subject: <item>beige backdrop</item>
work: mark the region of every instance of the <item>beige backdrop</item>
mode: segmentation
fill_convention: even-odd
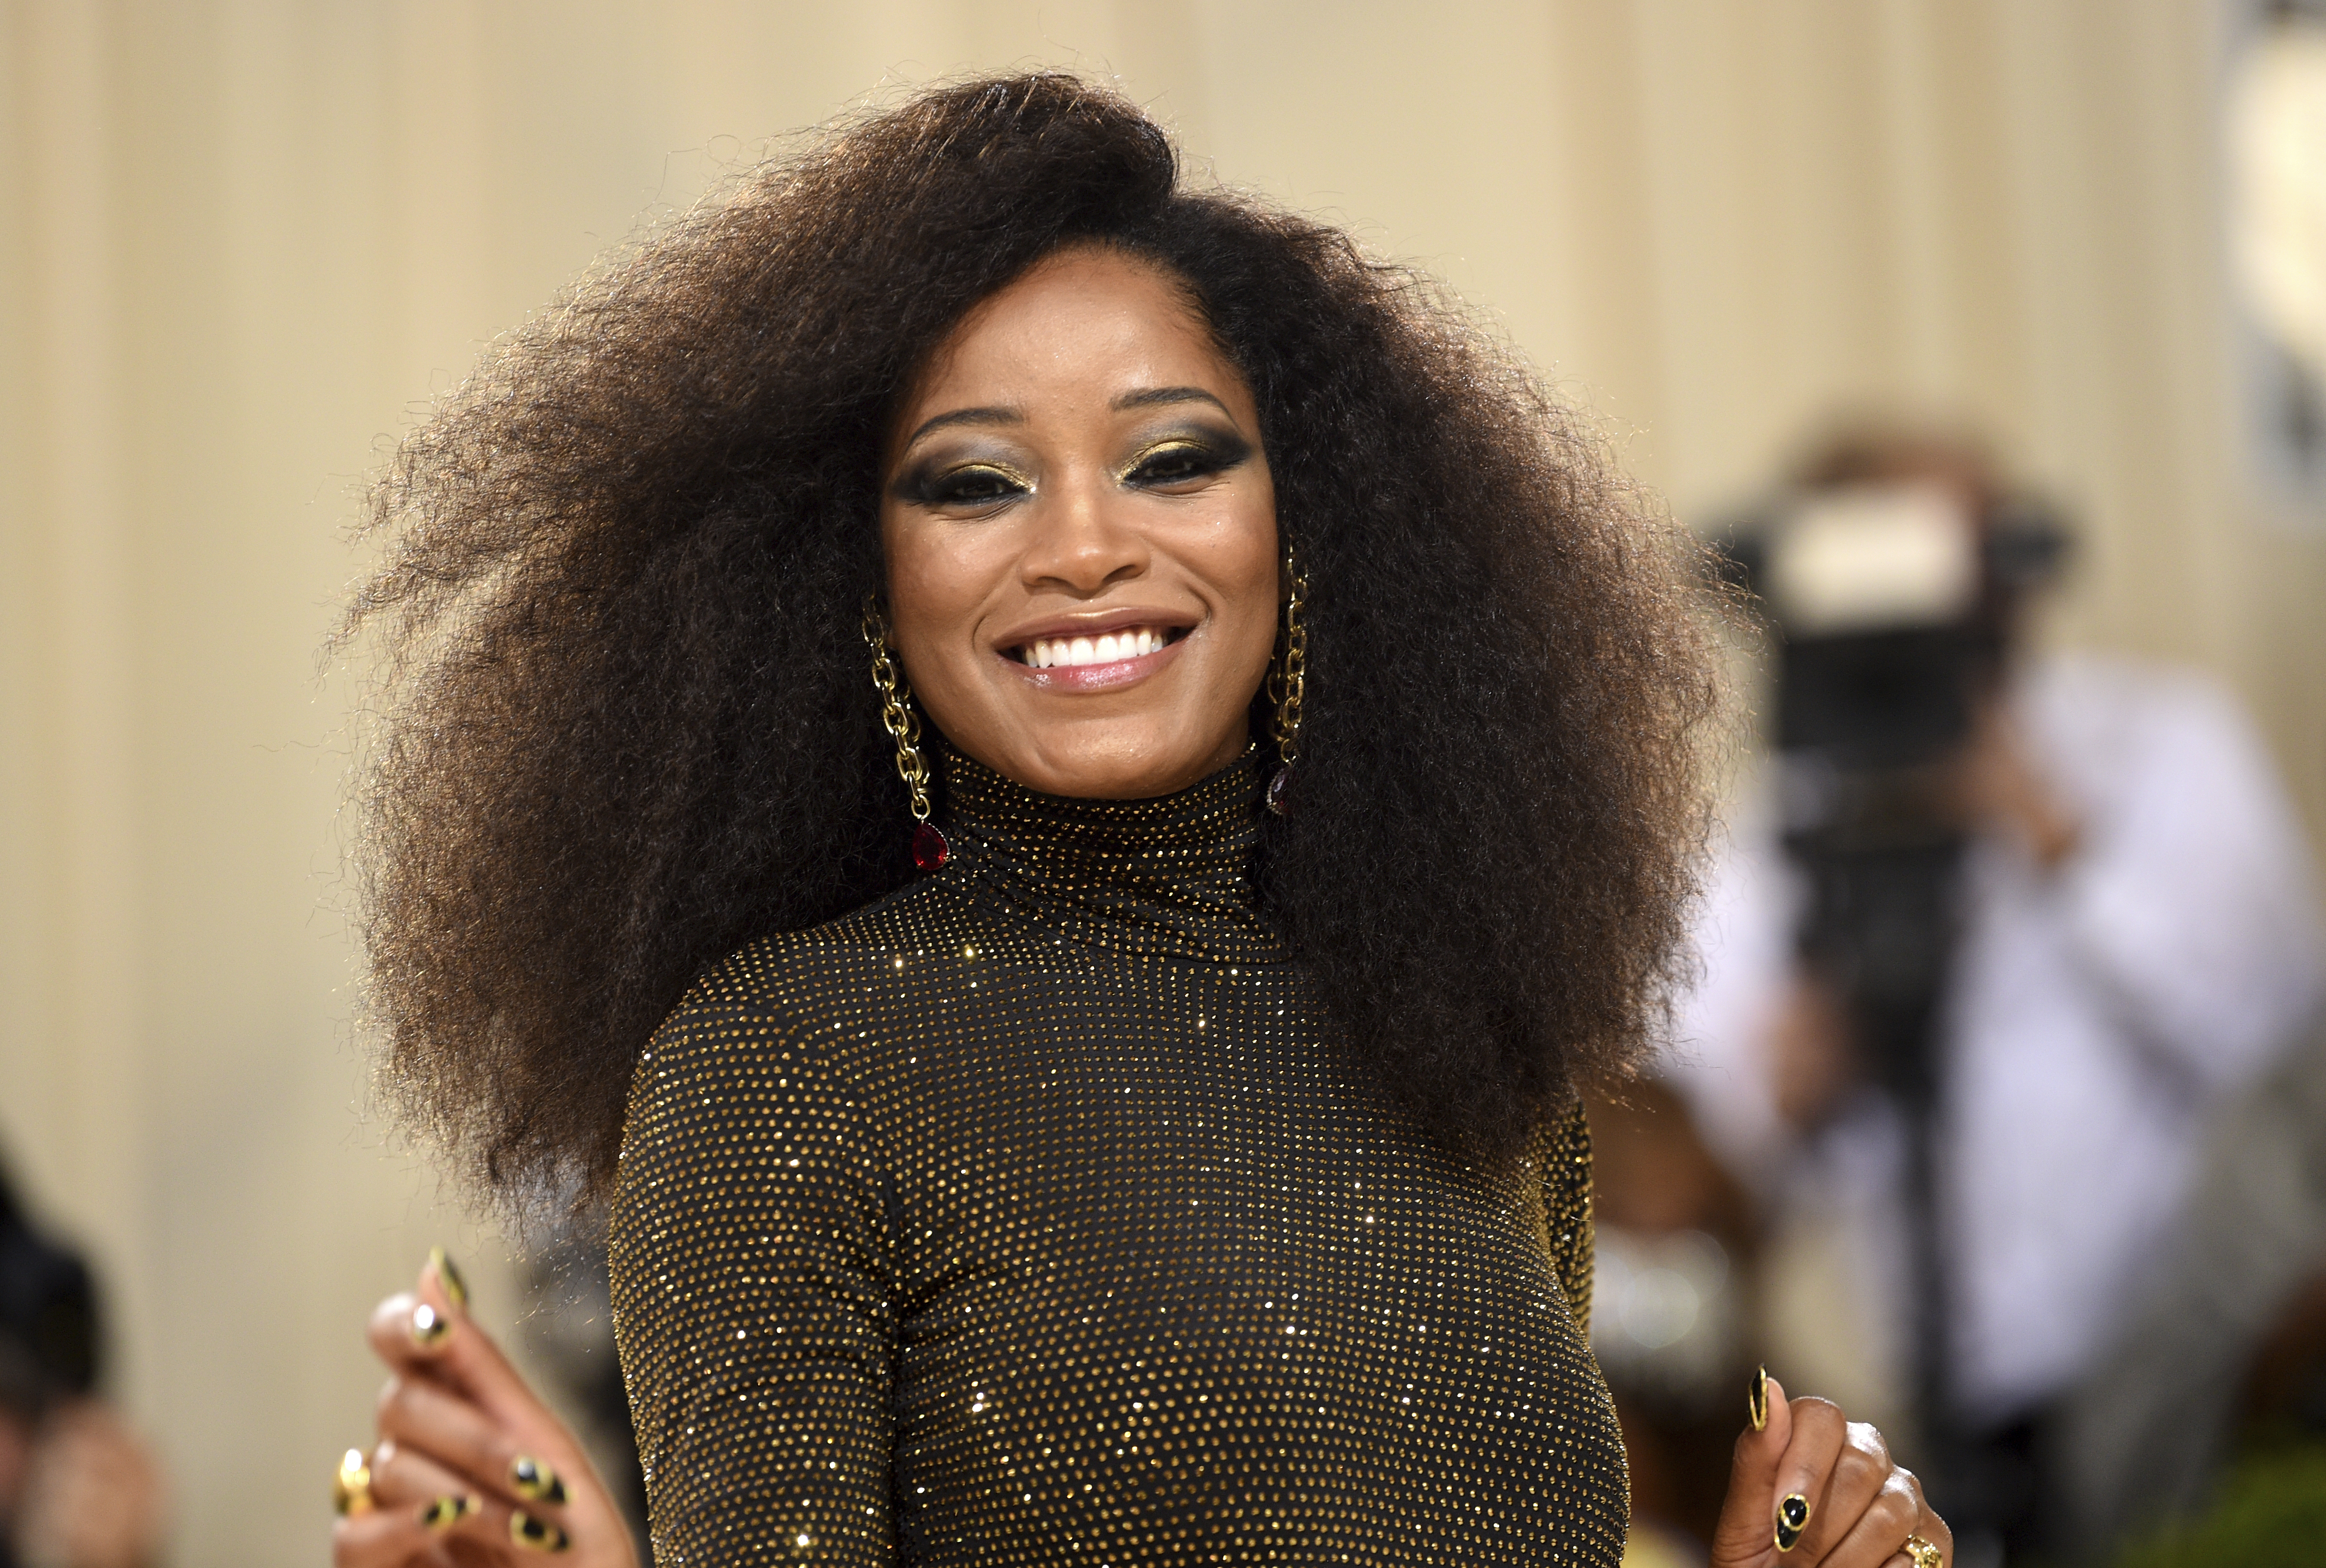
[[[770,134],[821,118],[881,83],[1040,60],[1116,72],[1223,176],[1344,217],[1379,247],[1435,264],[1620,434],[1629,461],[1687,514],[1752,487],[1807,422],[1858,397],[1960,411],[1986,422],[2086,521],[2088,550],[2061,635],[2200,661],[2238,686],[2260,712],[2315,826],[2326,822],[2326,536],[2257,498],[2242,477],[2228,403],[2212,148],[2218,23],[2194,0],[1582,0],[1430,5],[1180,0],[926,4],[293,4],[286,0],[0,0],[0,1140],[42,1211],[92,1248],[115,1301],[119,1390],[175,1474],[175,1562],[272,1567],[319,1560],[330,1457],[364,1432],[374,1379],[358,1343],[361,1315],[441,1236],[488,1259],[506,1256],[362,1110],[364,1067],[348,1030],[351,960],[334,898],[343,690],[314,674],[315,649],[356,561],[340,540],[364,472],[427,398],[647,209],[684,201]]]

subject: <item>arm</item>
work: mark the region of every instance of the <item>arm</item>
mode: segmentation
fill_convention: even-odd
[[[887,1564],[894,1555],[889,1403],[892,1325],[886,1267],[888,1229],[861,1098],[846,1076],[797,1029],[736,1007],[701,1007],[675,1015],[641,1061],[633,1091],[609,1235],[616,1331],[645,1470],[656,1561],[693,1565],[789,1563],[808,1553],[827,1563]]]
[[[1752,1424],[1736,1441],[1730,1484],[1709,1554],[1713,1568],[1891,1568],[1918,1548],[1939,1568],[1952,1563],[1952,1538],[1947,1526],[1925,1503],[1917,1478],[1895,1465],[1880,1433],[1870,1424],[1849,1423],[1831,1402],[1813,1398],[1789,1400],[1777,1378],[1757,1378],[1748,1398]],[[1546,1219],[1554,1263],[1579,1331],[1587,1341],[1593,1270],[1592,1148],[1588,1125],[1580,1103],[1539,1127],[1531,1149],[1543,1174]]]
[[[1592,1152],[1590,1133],[1583,1105],[1579,1100],[1566,1112],[1547,1120],[1535,1134],[1532,1154],[1543,1175],[1546,1225],[1553,1263],[1578,1331],[1588,1342],[1594,1275],[1595,1236],[1592,1211]]]
[[[2256,1072],[2303,1022],[2320,988],[2321,934],[2306,845],[2262,746],[2234,705],[2202,685],[2175,681],[2145,693],[2104,794],[2084,816],[2073,851],[2060,865],[2054,887],[2073,952],[2140,1037],[2209,1088],[2227,1088]]]

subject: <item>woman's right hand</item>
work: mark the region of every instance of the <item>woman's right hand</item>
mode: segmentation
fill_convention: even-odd
[[[377,1442],[370,1453],[369,1507],[341,1517],[333,1531],[333,1568],[515,1564],[554,1554],[572,1568],[638,1568],[629,1528],[572,1435],[546,1408],[466,1312],[466,1289],[440,1251],[422,1271],[415,1292],[388,1297],[370,1318],[368,1341],[392,1374],[378,1401]]]
[[[1882,1434],[1868,1424],[1848,1422],[1832,1402],[1812,1397],[1789,1399],[1781,1384],[1762,1370],[1748,1397],[1752,1424],[1736,1441],[1729,1488],[1710,1552],[1711,1568],[1952,1568],[1954,1554],[1951,1530],[1926,1502],[1918,1478],[1893,1461]]]

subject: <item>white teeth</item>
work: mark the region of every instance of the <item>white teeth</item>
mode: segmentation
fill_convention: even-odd
[[[1168,635],[1158,628],[1139,627],[1102,635],[1094,638],[1086,636],[1035,639],[1023,649],[1024,662],[1033,668],[1046,668],[1109,663],[1142,656],[1168,645]]]

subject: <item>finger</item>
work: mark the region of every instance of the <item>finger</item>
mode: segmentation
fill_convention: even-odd
[[[377,1510],[338,1519],[332,1530],[332,1568],[454,1568],[445,1538],[457,1497]]]
[[[1826,1497],[1834,1468],[1847,1440],[1847,1424],[1837,1406],[1821,1398],[1805,1397],[1787,1402],[1792,1424],[1784,1452],[1777,1464],[1773,1498],[1767,1517],[1773,1541],[1780,1553],[1788,1553],[1797,1546],[1827,1506]]]
[[[1905,1563],[1904,1544],[1913,1532],[1922,1511],[1910,1473],[1895,1468],[1884,1477],[1875,1494],[1847,1524],[1847,1529],[1819,1560],[1819,1568],[1882,1568],[1895,1559]]]
[[[493,1417],[512,1425],[533,1431],[551,1422],[547,1412],[488,1334],[477,1326],[468,1311],[469,1294],[457,1269],[438,1248],[423,1266],[414,1291],[386,1298],[374,1313],[368,1333],[373,1349],[393,1369],[426,1374],[466,1394]]]
[[[1717,1562],[1755,1562],[1768,1550],[1770,1509],[1773,1505],[1779,1468],[1793,1434],[1792,1408],[1780,1382],[1763,1369],[1755,1375],[1747,1396],[1747,1425],[1735,1445],[1727,1497],[1716,1528],[1713,1558]]]
[[[507,1502],[554,1511],[569,1501],[569,1488],[554,1461],[541,1451],[549,1446],[534,1440],[520,1449],[521,1438],[458,1394],[423,1378],[391,1378],[380,1398],[377,1419],[381,1434],[403,1449],[413,1450],[463,1479],[470,1489],[481,1487]]]
[[[472,1480],[444,1466],[423,1452],[389,1439],[382,1441],[374,1451],[370,1461],[371,1489],[377,1506],[383,1508],[423,1504],[448,1494],[473,1494],[480,1490]]]
[[[1901,1469],[1899,1472],[1912,1489],[1917,1508],[1917,1521],[1912,1533],[1938,1547],[1944,1568],[1952,1568],[1955,1560],[1954,1543],[1950,1526],[1931,1509],[1919,1478],[1911,1471]],[[1920,1568],[1902,1554],[1901,1561],[1906,1563],[1909,1568]]]
[[[439,1526],[447,1544],[485,1548],[494,1562],[506,1561],[513,1550],[518,1555],[563,1554],[572,1549],[570,1532],[537,1504],[515,1508],[488,1497],[479,1506],[474,1498]],[[441,1503],[454,1503],[460,1499],[447,1498]]]
[[[1844,1423],[1840,1452],[1835,1455],[1832,1468],[1827,1472],[1824,1495],[1811,1497],[1812,1516],[1802,1526],[1796,1542],[1803,1557],[1813,1563],[1823,1558],[1831,1544],[1843,1538],[1852,1524],[1880,1494],[1891,1473],[1890,1447],[1876,1429],[1861,1420]]]

